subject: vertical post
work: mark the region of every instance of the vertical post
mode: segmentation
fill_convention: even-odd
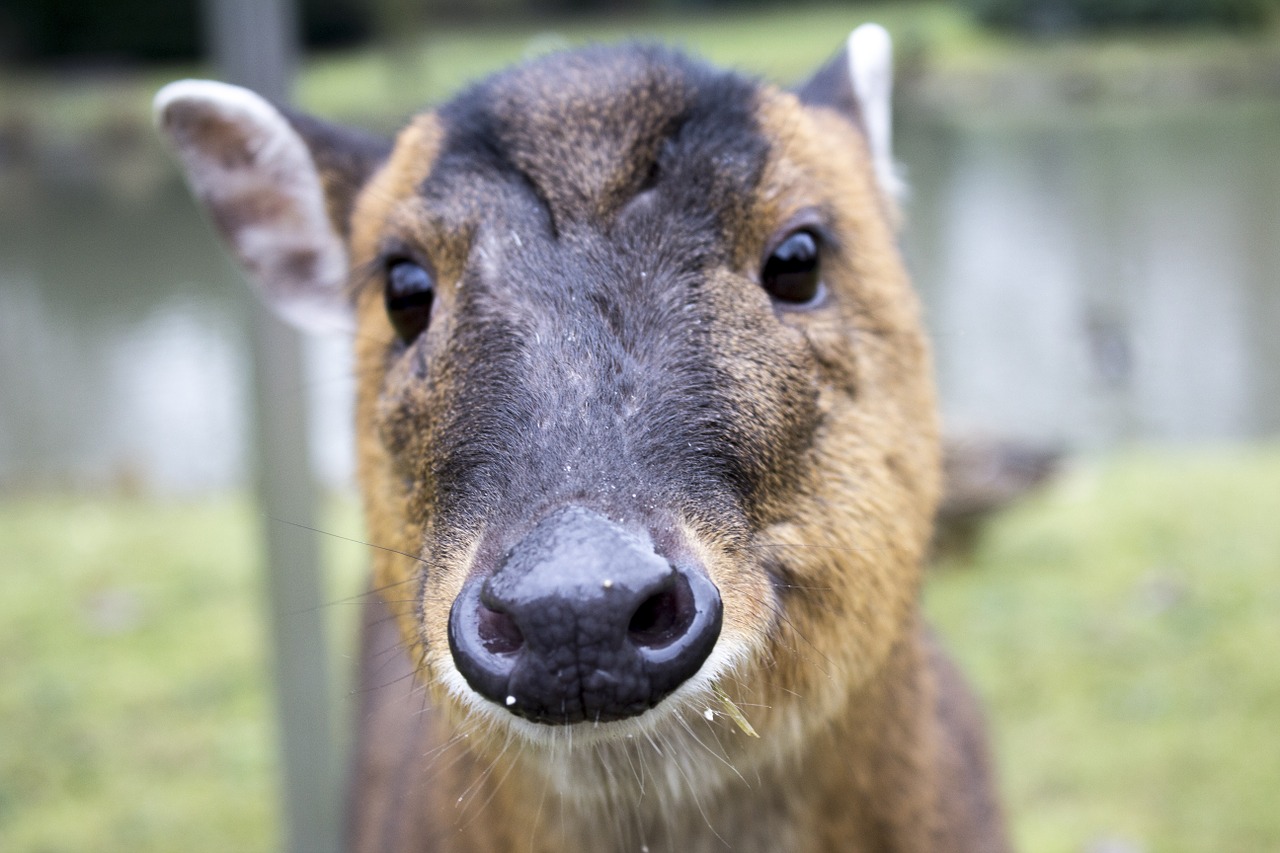
[[[316,498],[309,462],[305,390],[300,337],[256,301],[252,304],[251,339],[254,367],[254,441],[256,453],[257,495],[262,518],[266,563],[266,587],[279,732],[285,849],[294,853],[337,853],[340,827],[330,709],[331,700],[319,548],[316,535],[298,525],[315,528]],[[221,73],[228,81],[245,86],[276,102],[288,102],[296,56],[296,18],[292,0],[204,0],[209,47]]]
[[[1280,143],[1276,139],[1272,121],[1250,123],[1251,133],[1240,137],[1253,142],[1242,154],[1247,170],[1243,176],[1242,202],[1243,240],[1240,250],[1245,261],[1245,304],[1252,305],[1245,325],[1253,339],[1247,346],[1255,367],[1250,394],[1253,399],[1253,411],[1249,413],[1248,429],[1250,438],[1271,436],[1280,428],[1280,342],[1274,328],[1275,318],[1280,317],[1280,249],[1275,238],[1274,224],[1280,211],[1280,176],[1274,166],[1280,156]]]

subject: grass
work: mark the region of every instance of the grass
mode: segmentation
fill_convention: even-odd
[[[942,565],[928,593],[928,608],[984,695],[995,721],[1004,786],[1021,850],[1077,852],[1102,839],[1124,839],[1150,851],[1280,850],[1280,817],[1273,806],[1280,793],[1280,659],[1280,525],[1280,447],[1178,456],[1138,452],[1074,471],[1043,496],[1010,512],[992,527],[972,567]]]
[[[274,848],[277,816],[273,717],[267,691],[255,517],[244,500],[172,505],[120,500],[40,499],[0,503],[0,851],[171,851],[179,838],[185,851],[269,850]],[[341,600],[361,573],[358,560],[338,560],[333,598]]]
[[[1078,852],[1109,838],[1148,851],[1260,851],[1280,848],[1280,741],[1274,720],[1280,707],[1280,487],[1280,445],[1189,453],[1135,451],[1078,466],[1043,494],[1009,512],[990,527],[971,562],[940,565],[929,583],[926,608],[988,702],[1012,827],[1022,851]],[[263,658],[255,515],[239,498],[166,505],[140,501],[30,498],[0,502],[0,848],[6,851],[168,851],[181,838],[184,851],[269,850],[278,830],[273,729]],[[327,537],[333,627],[347,637],[364,558],[359,547]],[[325,521],[329,530],[354,534],[355,510],[343,503]]]

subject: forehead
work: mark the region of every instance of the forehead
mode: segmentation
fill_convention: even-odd
[[[713,206],[750,191],[758,182],[769,149],[757,125],[758,86],[753,80],[707,67],[664,47],[633,46],[588,49],[550,56],[492,77],[458,96],[437,112],[442,137],[429,177],[415,189],[431,206],[462,215],[482,214],[513,193],[538,203],[556,230],[609,221],[631,198],[659,181]]]

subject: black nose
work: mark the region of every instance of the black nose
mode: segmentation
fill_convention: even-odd
[[[547,724],[614,720],[637,715],[657,704],[697,671],[714,646],[721,627],[722,607],[718,590],[699,566],[675,566],[657,552],[648,537],[625,529],[601,515],[579,507],[568,507],[546,518],[512,548],[499,568],[486,578],[470,578],[452,606],[449,623],[449,642],[456,666],[474,690],[523,717]]]

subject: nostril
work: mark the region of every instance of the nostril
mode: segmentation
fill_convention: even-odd
[[[524,647],[524,638],[511,617],[480,602],[480,581],[466,583],[451,605],[447,635],[450,652],[460,674],[476,692],[496,702],[502,702],[510,693],[510,677],[523,654],[516,654]]]
[[[633,641],[640,645],[650,646],[665,645],[673,636],[673,630],[676,620],[676,606],[674,593],[664,591],[651,596],[640,605],[629,623],[628,632]]]
[[[524,637],[516,623],[509,615],[480,604],[478,608],[477,633],[486,651],[496,655],[511,654],[519,650],[524,644]]]
[[[539,522],[491,572],[476,572],[466,580],[450,608],[448,643],[456,669],[472,690],[509,712],[536,722],[562,724],[591,720],[602,722],[636,716],[655,706],[697,673],[716,646],[724,613],[718,589],[699,564],[682,565],[659,553],[651,540],[586,509],[569,507]]]
[[[686,633],[696,614],[694,599],[687,580],[681,575],[676,575],[671,587],[653,594],[641,603],[632,617],[628,626],[628,636],[638,646],[655,649],[667,646]]]

